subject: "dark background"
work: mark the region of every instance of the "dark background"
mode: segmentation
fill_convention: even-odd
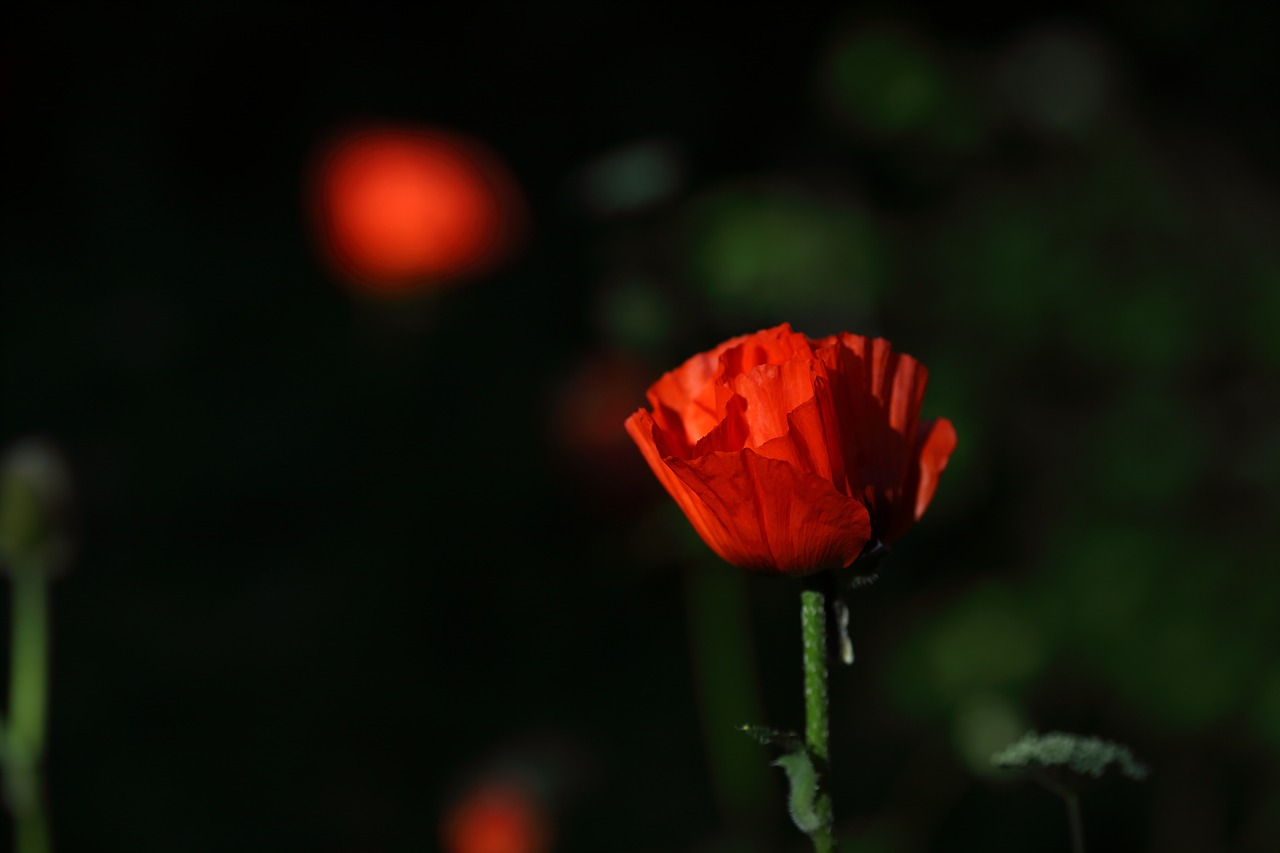
[[[961,442],[930,511],[895,553],[884,581],[852,599],[856,666],[834,672],[835,798],[847,851],[1068,849],[1062,806],[1043,790],[992,773],[988,756],[1029,729],[1065,729],[1125,742],[1153,770],[1147,783],[1103,780],[1082,801],[1093,850],[1274,850],[1280,831],[1277,511],[1280,507],[1280,112],[1273,18],[1244,6],[1187,0],[1068,14],[799,3],[663,12],[646,3],[368,6],[340,12],[274,3],[9,7],[0,21],[0,442],[44,434],[65,452],[77,485],[78,558],[57,587],[49,791],[57,845],[62,851],[400,851],[440,849],[440,821],[479,779],[517,779],[554,827],[554,851],[804,850],[785,816],[781,775],[733,724],[800,725],[796,585],[729,570],[696,541],[621,430],[650,380],[721,339],[788,320],[807,334],[880,333],[931,368],[926,414],[951,417]],[[449,290],[387,300],[348,290],[323,262],[305,204],[313,156],[334,135],[369,123],[450,128],[483,140],[504,158],[527,197],[532,233],[523,251],[500,271]]]

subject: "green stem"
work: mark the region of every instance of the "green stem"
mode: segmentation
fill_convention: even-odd
[[[50,849],[49,834],[44,809],[40,777],[40,767],[44,749],[48,679],[48,592],[46,575],[38,569],[22,567],[12,571],[11,659],[10,668],[9,714],[4,753],[8,804],[14,819],[14,839],[16,853],[47,853]]]
[[[829,711],[826,615],[826,595],[822,585],[826,579],[824,574],[806,584],[801,596],[805,707],[805,743],[821,777],[817,806],[824,819],[821,826],[810,834],[816,853],[831,853],[836,849],[832,831],[833,813],[830,795],[824,790],[829,772]]]

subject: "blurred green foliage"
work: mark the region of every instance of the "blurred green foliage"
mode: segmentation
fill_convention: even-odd
[[[772,317],[804,317],[833,312],[842,315],[864,316],[883,285],[883,244],[873,222],[850,198],[767,181],[751,185],[725,187],[695,202],[686,225],[690,277],[703,289],[710,307],[721,319],[749,323]]]
[[[830,51],[823,77],[832,110],[856,126],[860,125],[873,132],[892,136],[919,128],[934,120],[947,103],[954,102],[954,93],[947,90],[942,73],[923,47],[902,32],[874,29],[866,30],[858,29],[851,32]]]
[[[842,165],[799,171],[793,183],[747,177],[689,200],[681,224],[689,259],[686,282],[703,294],[716,326],[732,334],[787,318],[817,335],[837,316],[854,331],[882,333],[924,358],[933,378],[925,410],[954,418],[961,442],[934,503],[907,545],[918,601],[892,601],[861,630],[889,632],[897,641],[877,671],[886,701],[924,730],[942,733],[955,761],[973,774],[990,775],[989,756],[1031,725],[1073,727],[1137,744],[1158,770],[1184,737],[1201,744],[1234,737],[1277,746],[1272,603],[1280,598],[1276,543],[1261,529],[1237,542],[1229,534],[1280,509],[1280,409],[1275,405],[1280,254],[1263,234],[1280,209],[1280,198],[1230,175],[1244,171],[1258,181],[1258,164],[1230,159],[1227,139],[1198,145],[1193,130],[1137,99],[1121,47],[1101,29],[1077,23],[1029,25],[983,56],[900,22],[855,22],[832,36],[819,64],[821,104],[843,138]],[[1244,230],[1220,208],[1246,198],[1262,218]],[[939,142],[967,140],[963,154],[938,158]],[[1229,838],[1238,828],[1221,825],[1203,831]]]

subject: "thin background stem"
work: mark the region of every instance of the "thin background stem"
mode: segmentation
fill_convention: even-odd
[[[1066,805],[1071,833],[1072,853],[1085,853],[1082,821],[1078,795],[1074,792],[1068,792],[1064,798]]]
[[[1063,799],[1067,812],[1073,853],[1084,853],[1085,849],[1082,819],[1078,794],[1055,779],[1049,773],[1033,768],[1032,777],[1043,786]]]
[[[48,684],[48,587],[46,574],[38,568],[20,567],[12,571],[11,656],[10,670],[9,715],[4,753],[6,777],[6,794],[14,822],[14,841],[16,853],[49,853],[50,843],[40,773],[44,749]]]

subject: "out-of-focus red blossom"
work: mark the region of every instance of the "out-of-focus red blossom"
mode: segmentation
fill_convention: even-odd
[[[446,816],[443,828],[444,848],[447,853],[545,853],[550,847],[550,826],[539,805],[521,786],[501,783],[489,783],[473,790],[454,805]]]
[[[627,504],[637,498],[636,478],[646,475],[634,465],[634,450],[629,439],[616,426],[633,411],[635,400],[649,384],[647,369],[632,360],[615,354],[602,353],[588,356],[566,375],[551,403],[548,425],[550,442],[557,452],[561,467],[582,483],[593,504],[618,510],[617,504]]]
[[[643,390],[647,381],[638,364],[619,356],[602,354],[587,357],[566,377],[556,400],[556,433],[559,441],[580,453],[599,455],[620,446],[629,447],[625,437],[617,430],[618,419],[630,413],[638,390]]]
[[[339,275],[360,287],[384,293],[416,291],[477,274],[491,268],[509,252],[523,221],[524,206],[508,170],[484,145],[459,135],[444,132],[383,129],[350,135],[332,143],[320,161],[314,188],[315,213],[326,253]]]
[[[636,410],[625,426],[656,475],[709,546],[728,562],[749,570],[798,575],[851,564],[869,542],[893,543],[924,514],[956,442],[954,428],[945,418],[921,423],[919,416],[928,371],[911,356],[894,352],[887,341],[846,334],[812,340],[784,325],[733,339],[694,357],[653,384],[646,395],[654,411]]]

